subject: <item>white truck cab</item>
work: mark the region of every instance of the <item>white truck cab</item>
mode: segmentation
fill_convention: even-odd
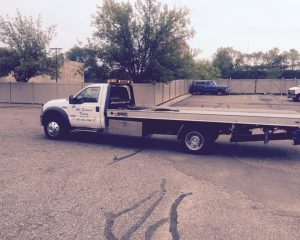
[[[67,99],[52,100],[45,103],[42,108],[41,123],[44,127],[45,133],[49,138],[59,138],[71,129],[83,129],[102,130],[107,128],[106,111],[109,108],[116,109],[122,107],[129,107],[135,105],[132,87],[126,80],[117,84],[96,84],[88,85],[76,94],[71,96]]]
[[[287,94],[288,98],[292,98],[295,102],[296,101],[300,102],[300,84],[299,86],[293,87],[289,89]]]

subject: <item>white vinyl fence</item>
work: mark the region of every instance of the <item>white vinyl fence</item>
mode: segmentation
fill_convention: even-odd
[[[51,99],[66,98],[72,94],[74,94],[81,90],[81,89],[88,84],[76,83],[72,84],[68,83],[16,83],[0,82],[0,103],[19,103],[42,104]],[[230,89],[231,93],[236,94],[286,94],[289,88],[300,85],[300,79],[220,79],[216,81],[220,84],[227,85]],[[189,86],[191,81],[189,80],[176,80],[167,84],[159,83],[154,85],[152,84],[133,84],[134,91],[137,105],[158,105],[162,103],[188,93]]]
[[[68,98],[71,94],[75,94],[88,84],[74,83],[75,84],[63,83],[6,83],[0,83],[0,103],[13,103],[40,104],[44,103],[49,100],[53,99],[64,98]],[[188,93],[190,82],[189,80],[176,80],[167,84],[159,83],[155,85],[151,84],[133,84],[133,87],[137,106],[138,105],[157,105],[185,94]]]
[[[286,94],[289,88],[300,85],[300,80],[298,79],[220,79],[216,81],[220,84],[227,85],[230,89],[231,93],[238,94]]]

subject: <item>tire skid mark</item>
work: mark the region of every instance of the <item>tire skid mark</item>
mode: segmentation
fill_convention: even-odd
[[[117,163],[118,162],[129,158],[134,156],[143,151],[143,149],[140,149],[130,154],[120,157],[115,157],[113,158],[113,162],[108,164],[108,165],[112,165]]]
[[[147,228],[145,235],[145,240],[150,240],[154,234],[158,229],[169,221],[169,218],[165,218],[163,219],[162,219],[152,225]]]
[[[178,229],[178,216],[177,209],[179,205],[186,196],[193,194],[191,193],[184,193],[186,194],[181,194],[175,201],[172,205],[171,207],[170,216],[170,225],[169,230],[172,236],[172,239],[175,240],[180,240],[180,235]]]
[[[114,235],[113,231],[113,227],[116,220],[118,218],[125,214],[130,212],[138,208],[142,205],[149,200],[150,200],[157,194],[159,194],[159,198],[153,203],[149,206],[141,218],[132,226],[128,229],[124,235],[119,239],[124,240],[130,239],[130,238],[141,226],[151,215],[163,199],[165,195],[166,191],[165,187],[166,181],[164,178],[161,182],[159,191],[155,191],[153,192],[143,199],[139,201],[130,207],[121,211],[117,213],[108,213],[106,217],[105,227],[104,231],[104,235],[106,240],[118,240],[118,238]]]

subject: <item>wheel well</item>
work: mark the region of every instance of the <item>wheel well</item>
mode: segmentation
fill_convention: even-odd
[[[70,124],[69,120],[66,113],[65,112],[61,112],[54,109],[46,111],[43,115],[42,120],[42,121],[43,126],[45,126],[50,119],[57,118],[62,121],[64,122],[62,123],[66,125],[66,127],[71,127]]]
[[[201,122],[197,123],[191,122],[193,123],[183,123],[180,128],[177,135],[178,140],[182,139],[186,131],[190,130],[191,129],[196,129],[200,131],[200,130],[209,135],[213,136],[217,134],[220,134],[222,129],[226,128],[225,127],[223,124],[213,123],[214,124],[210,123]]]

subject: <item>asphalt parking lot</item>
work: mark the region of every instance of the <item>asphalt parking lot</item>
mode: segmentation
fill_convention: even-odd
[[[95,133],[73,133],[67,139],[60,141],[47,140],[39,123],[40,108],[36,106],[0,104],[0,240],[17,239],[102,239],[106,240],[127,239],[187,240],[216,239],[278,239],[297,240],[300,234],[300,146],[293,146],[291,141],[278,141],[265,145],[261,143],[230,143],[227,136],[222,137],[213,145],[213,151],[206,155],[189,155],[180,151],[175,137],[161,136],[154,136],[148,139],[101,136]],[[300,103],[290,101],[284,96],[252,96],[193,96],[175,104],[175,106],[196,107],[213,107],[261,109],[288,109],[300,112]]]

